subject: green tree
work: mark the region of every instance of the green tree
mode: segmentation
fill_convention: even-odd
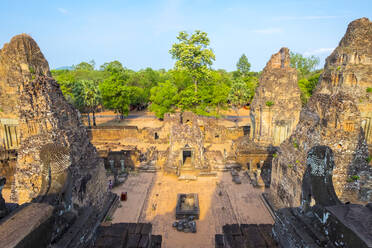
[[[231,88],[229,93],[228,98],[231,104],[234,108],[238,115],[238,109],[243,106],[244,106],[251,101],[250,100],[253,98],[254,90],[253,88],[253,93],[251,88],[247,87],[247,83],[241,78],[240,78],[233,80]]]
[[[237,67],[237,71],[243,75],[243,76],[247,76],[250,70],[251,65],[248,61],[248,59],[244,53],[239,59],[236,65]]]
[[[141,70],[137,72],[130,73],[127,82],[128,86],[131,86],[136,87],[141,89],[141,91],[137,90],[137,92],[141,94],[138,96],[136,105],[141,108],[145,107],[148,104],[150,96],[150,92],[151,88],[156,86],[159,82],[164,82],[165,80],[160,74],[158,71],[155,71],[150,68],[146,68],[145,70]]]
[[[291,67],[296,68],[298,72],[299,78],[300,79],[304,78],[305,77],[311,73],[316,67],[319,63],[319,58],[315,56],[305,57],[302,54],[290,52],[290,61]]]
[[[150,100],[151,101],[150,110],[153,111],[158,118],[162,119],[164,118],[164,114],[173,111],[176,102],[175,97],[177,93],[177,89],[168,79],[167,81],[156,86],[151,89],[151,93]]]
[[[85,112],[86,111],[85,107],[84,96],[84,87],[81,81],[75,81],[77,82],[72,82],[69,87],[71,92],[70,96],[71,96],[70,100],[73,105],[81,112]]]
[[[211,48],[209,48],[210,41],[206,33],[199,30],[196,30],[191,36],[185,31],[180,32],[177,38],[179,42],[174,44],[169,52],[172,56],[172,58],[177,60],[174,67],[178,70],[186,70],[191,76],[193,82],[195,86],[194,89],[196,93],[198,89],[198,84],[205,76],[213,62],[211,61],[215,60],[215,56]]]
[[[79,71],[77,70],[89,71],[93,71],[95,67],[95,64],[94,60],[89,61],[91,62],[82,62],[79,64],[75,66],[73,66],[74,70]]]
[[[214,105],[217,109],[217,115],[219,115],[220,108],[221,109],[225,109],[227,105],[228,101],[228,97],[230,89],[230,88],[226,83],[220,82],[222,83],[216,84],[213,87],[213,93],[211,103],[213,107]]]
[[[79,82],[82,84],[83,88],[82,92],[84,105],[88,113],[88,123],[90,127],[90,114],[92,111],[93,119],[93,126],[96,126],[96,122],[95,113],[96,112],[98,107],[101,103],[101,95],[99,89],[98,83],[94,81],[90,80],[83,80]]]
[[[109,62],[104,64],[100,66],[100,70],[103,71],[107,72],[111,74],[120,73],[124,72],[125,69],[124,68],[121,62],[115,60],[116,61]]]
[[[128,115],[130,107],[130,98],[131,90],[126,84],[126,80],[127,78],[125,73],[113,73],[110,77],[106,78],[99,86],[102,96],[102,102],[104,107],[115,111],[121,114],[122,119],[124,115]]]

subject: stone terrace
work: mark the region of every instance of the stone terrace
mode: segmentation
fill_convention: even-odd
[[[113,216],[113,223],[128,222],[151,222],[153,226],[153,234],[158,235],[162,235],[162,247],[214,247],[215,234],[222,233],[222,227],[226,224],[240,223],[243,224],[273,224],[273,220],[260,198],[262,191],[254,188],[249,183],[248,178],[241,173],[242,184],[238,185],[233,183],[230,173],[220,173],[215,177],[199,177],[197,181],[180,181],[174,176],[165,175],[161,173],[151,174],[142,173],[130,176],[124,184],[112,190],[117,193],[123,192],[128,192],[128,200],[121,203],[122,207],[118,208]],[[175,220],[175,210],[177,198],[177,193],[198,193],[199,197],[200,211],[200,218],[197,222],[197,234],[177,232],[171,225]]]

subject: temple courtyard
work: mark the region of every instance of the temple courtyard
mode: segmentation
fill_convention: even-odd
[[[119,206],[113,216],[112,223],[129,222],[151,222],[153,227],[152,233],[156,235],[162,235],[162,247],[214,247],[214,240],[215,234],[222,233],[222,229],[223,225],[236,223],[255,224],[274,224],[273,219],[260,198],[263,191],[261,189],[255,188],[249,183],[249,178],[242,172],[240,172],[241,184],[235,184],[232,180],[232,175],[228,172],[220,172],[214,177],[200,177],[196,180],[180,180],[175,176],[164,174],[162,171],[157,173],[143,173],[131,174],[124,184],[114,188],[112,191],[119,195],[123,192],[127,192],[127,201],[121,201]],[[179,232],[171,226],[175,220],[175,212],[178,193],[197,193],[199,197],[200,215],[200,219],[196,221],[197,229],[197,233],[189,233]]]

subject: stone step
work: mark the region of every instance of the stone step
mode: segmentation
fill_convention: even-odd
[[[202,176],[206,177],[210,176],[214,177],[218,175],[217,174],[216,172],[200,172],[198,176],[204,177]]]
[[[313,237],[313,234],[309,232],[308,228],[305,227],[304,223],[293,215],[290,209],[286,208],[285,209],[281,209],[282,213],[284,213],[286,220],[286,224],[292,228],[291,232],[299,237],[299,240],[301,240],[310,247],[318,247]]]
[[[197,180],[197,176],[193,175],[182,175],[178,177],[178,180]]]
[[[325,246],[323,245],[327,244],[328,240],[326,236],[318,230],[317,230],[315,225],[313,224],[315,223],[311,223],[310,219],[305,217],[306,218],[300,217],[303,215],[298,211],[301,211],[297,208],[296,208],[292,210],[293,215],[295,215],[297,219],[301,219],[300,220],[304,225],[304,226],[308,231],[309,229],[309,234],[316,240],[320,242],[318,243],[322,246]]]
[[[71,244],[76,243],[76,239],[78,239],[82,236],[81,233],[86,223],[93,214],[93,209],[91,208],[84,208],[81,215],[79,216],[75,222],[67,231],[63,236],[56,244],[52,245],[53,248],[61,248],[76,247]]]

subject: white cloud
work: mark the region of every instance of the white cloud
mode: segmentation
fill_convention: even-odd
[[[276,17],[273,19],[278,21],[281,20],[316,20],[333,19],[340,17],[338,16],[278,16],[280,17]]]
[[[68,14],[69,13],[68,10],[67,10],[63,8],[57,8],[58,11],[63,14]]]
[[[309,51],[304,52],[304,56],[317,55],[321,54],[328,53],[332,52],[334,49],[335,48],[320,48],[318,49],[317,49]]]
[[[281,33],[284,31],[280,28],[267,28],[265,29],[253,30],[253,32],[261,34],[272,34]]]

